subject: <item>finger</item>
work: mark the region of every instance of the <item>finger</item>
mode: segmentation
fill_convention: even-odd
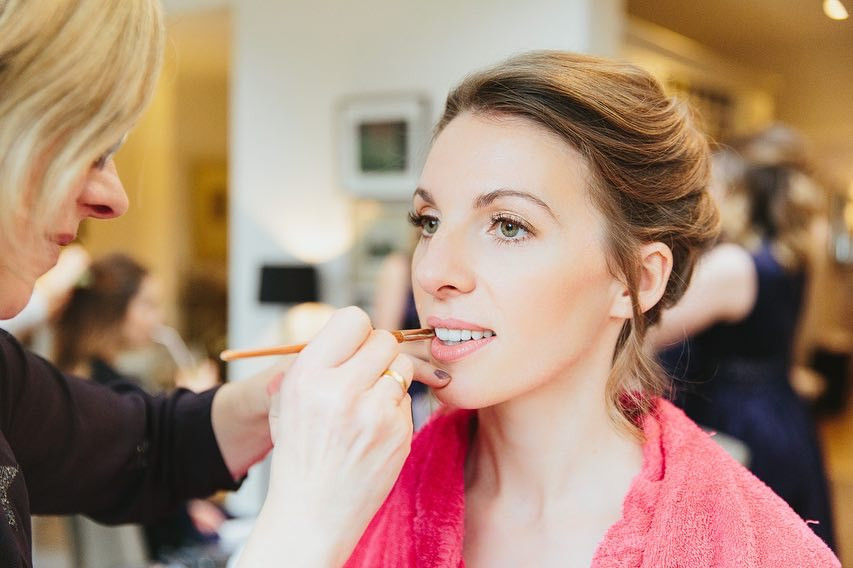
[[[410,358],[404,355],[398,355],[388,366],[387,370],[380,374],[373,384],[370,390],[373,393],[391,400],[398,405],[405,399],[411,400],[408,394],[408,388],[411,384],[413,373],[413,367]]]
[[[300,354],[299,359],[304,363],[311,363],[326,366],[337,366],[347,360],[358,350],[368,337],[372,329],[369,317],[364,311],[353,306],[336,310],[331,318],[321,330],[308,344]]]
[[[279,438],[279,434],[278,429],[280,421],[280,404],[281,397],[280,390],[275,390],[270,397],[270,405],[268,415],[268,422],[270,433],[270,437],[273,444],[275,446]]]
[[[401,418],[399,418],[407,424],[407,439],[405,444],[406,448],[406,453],[408,453],[408,448],[411,443],[411,439],[414,432],[413,416],[412,411],[412,399],[409,394],[402,399],[398,405]]]
[[[279,392],[282,382],[284,378],[284,372],[277,372],[270,378],[266,385],[266,392],[269,397],[273,396]]]
[[[381,373],[389,367],[399,352],[399,345],[391,333],[385,330],[374,330],[358,351],[348,360],[339,366],[340,370],[348,376],[360,378],[360,388],[365,389],[370,388]],[[410,372],[409,381],[411,376]]]
[[[445,387],[451,380],[451,376],[445,371],[436,367],[429,362],[417,357],[411,357],[414,369],[413,379],[418,381],[432,388],[439,389]]]

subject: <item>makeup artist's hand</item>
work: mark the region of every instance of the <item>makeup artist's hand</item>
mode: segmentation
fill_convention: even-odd
[[[240,560],[240,566],[269,566],[286,559],[292,565],[321,566],[341,565],[345,562],[369,522],[390,491],[409,452],[412,435],[411,398],[393,378],[381,376],[385,369],[393,369],[409,382],[413,374],[412,359],[399,353],[400,346],[389,332],[373,329],[366,314],[358,308],[345,308],[337,311],[321,331],[298,356],[286,374],[271,411],[274,445],[270,485],[264,507]]]

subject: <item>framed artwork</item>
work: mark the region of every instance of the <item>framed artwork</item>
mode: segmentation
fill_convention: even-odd
[[[227,254],[228,224],[228,172],[225,160],[199,163],[193,168],[192,181],[192,206],[194,247],[196,256],[201,259],[225,261]]]
[[[422,95],[364,96],[347,98],[341,102],[338,111],[339,168],[342,186],[356,197],[372,199],[397,201],[408,200],[417,183],[429,139],[430,125],[429,105],[426,97]]]

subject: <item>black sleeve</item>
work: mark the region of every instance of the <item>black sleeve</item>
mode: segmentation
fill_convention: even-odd
[[[27,484],[32,514],[59,514],[82,513],[104,523],[141,522],[153,519],[189,498],[206,496],[220,489],[233,489],[239,486],[232,478],[224,463],[212,429],[210,412],[215,389],[198,395],[181,389],[168,396],[152,396],[140,391],[117,392],[96,383],[65,375],[46,361],[24,350],[11,336],[0,330],[0,426],[16,457]]]

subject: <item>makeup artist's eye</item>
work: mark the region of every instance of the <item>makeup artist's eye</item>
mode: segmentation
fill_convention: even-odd
[[[436,217],[428,215],[417,214],[411,211],[408,215],[409,221],[414,227],[421,228],[422,236],[427,237],[434,235],[437,230],[439,225],[439,221]]]
[[[499,240],[507,242],[520,242],[525,240],[533,233],[521,219],[511,215],[502,213],[491,216],[491,220],[495,235]]]

